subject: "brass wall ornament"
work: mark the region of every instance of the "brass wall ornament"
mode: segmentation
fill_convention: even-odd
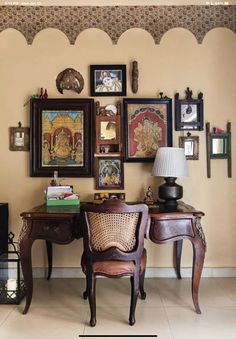
[[[83,90],[84,86],[84,80],[82,76],[79,72],[72,68],[67,68],[58,74],[56,81],[56,85],[58,90],[61,94],[63,94],[63,90],[71,90],[77,92],[78,94]]]

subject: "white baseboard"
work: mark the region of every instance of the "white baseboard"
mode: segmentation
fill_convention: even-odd
[[[227,268],[221,267],[207,267],[203,268],[202,277],[206,277],[210,278],[217,277],[236,277],[236,267],[231,267]],[[55,267],[52,271],[52,278],[85,278],[81,268],[61,268]],[[175,270],[172,268],[165,268],[147,267],[145,277],[150,278],[158,277],[159,278],[176,278]],[[33,268],[33,274],[34,278],[45,278],[47,274],[47,270],[44,268]],[[188,267],[182,267],[181,270],[181,276],[184,278],[190,278],[192,275],[192,268]]]

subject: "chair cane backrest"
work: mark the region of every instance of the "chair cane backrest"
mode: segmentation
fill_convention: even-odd
[[[128,205],[118,200],[106,200],[101,204],[88,204],[81,207],[84,214],[83,232],[85,253],[89,251],[95,260],[135,260],[135,255],[141,255],[143,249],[145,229],[148,218],[148,207],[144,204]]]
[[[135,245],[136,241],[136,229],[138,221],[139,213],[102,213],[88,212],[87,216],[90,232],[90,240],[92,248],[96,251],[101,252],[106,250],[112,247],[117,247],[122,251],[127,252],[132,251]]]

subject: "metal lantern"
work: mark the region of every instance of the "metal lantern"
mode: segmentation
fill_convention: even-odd
[[[8,235],[8,251],[0,253],[0,304],[19,304],[26,294],[26,290],[24,282],[21,278],[20,262],[19,253],[17,250],[17,243],[13,241],[15,236],[11,231]]]

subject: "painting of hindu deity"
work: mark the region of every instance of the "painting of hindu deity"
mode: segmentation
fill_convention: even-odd
[[[123,164],[121,158],[105,157],[97,157],[96,162],[96,171],[95,175],[96,181],[96,189],[101,189],[99,188],[106,189],[123,189],[124,185]]]
[[[58,175],[71,177],[75,176],[92,176],[93,172],[93,136],[94,138],[93,127],[94,99],[46,99],[48,100],[32,99],[31,105],[31,176],[52,176],[54,170],[58,170]]]
[[[91,96],[126,96],[126,65],[90,65],[90,88]]]
[[[142,162],[153,161],[159,147],[170,146],[172,145],[172,120],[171,99],[124,99],[124,110],[125,132],[125,160],[132,162]]]
[[[56,111],[42,110],[42,166],[83,166],[84,159],[83,154],[84,151],[83,146],[83,140],[84,130],[83,131],[84,122],[83,124],[84,115],[83,111]]]

